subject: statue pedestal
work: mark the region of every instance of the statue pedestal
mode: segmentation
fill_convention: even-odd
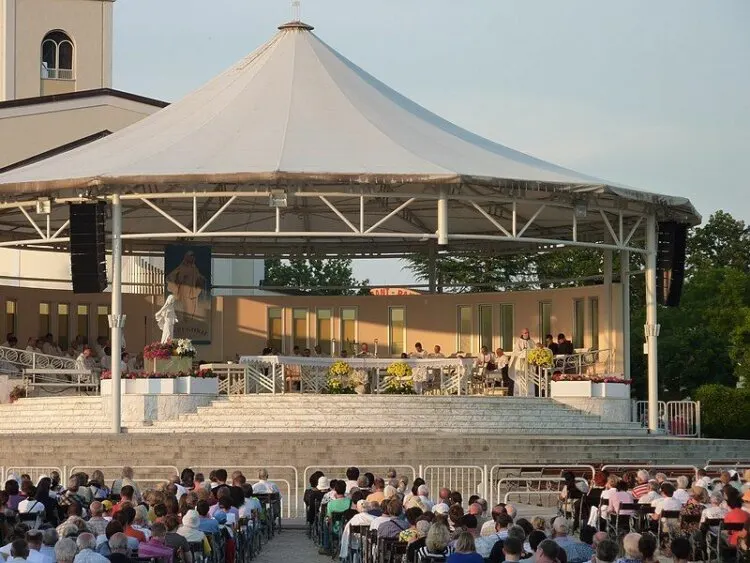
[[[184,357],[186,358],[174,356],[168,359],[163,359],[145,360],[144,365],[145,370],[149,373],[162,373],[166,374],[181,373],[189,374],[192,370],[192,358]]]

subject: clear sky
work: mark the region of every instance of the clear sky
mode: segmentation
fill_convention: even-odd
[[[316,27],[315,34],[385,83],[452,122],[505,145],[592,175],[646,190],[689,197],[706,219],[719,208],[750,222],[750,0],[379,0],[302,0],[302,19]],[[121,0],[115,3],[115,87],[174,102],[268,40],[281,22],[292,18],[289,0]],[[398,262],[361,261],[354,273],[377,283],[401,283],[411,279]]]

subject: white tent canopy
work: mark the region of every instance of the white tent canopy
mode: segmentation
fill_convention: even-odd
[[[435,236],[439,226],[435,202],[441,193],[450,200],[450,232],[471,237],[512,235],[492,244],[521,242],[519,231],[537,243],[543,239],[587,243],[608,242],[624,247],[627,235],[653,207],[662,217],[690,224],[700,220],[688,199],[637,191],[554,165],[477,136],[435,115],[375,79],[318,38],[307,24],[292,21],[260,48],[184,99],[110,136],[51,158],[0,174],[0,200],[27,200],[44,196],[61,201],[73,197],[101,197],[111,193],[150,195],[149,206],[138,200],[123,198],[126,251],[135,248],[155,252],[162,243],[144,235],[154,232],[181,237],[198,234],[231,254],[242,239],[242,252],[278,253],[292,244],[305,244],[304,252],[341,252],[339,229],[369,243],[380,236],[379,248],[392,254],[408,252],[411,237]],[[22,242],[36,231],[16,209],[16,213],[0,213],[0,237]],[[257,195],[281,188],[288,193],[287,207],[278,213]],[[201,201],[155,201],[154,193],[187,193]],[[577,225],[571,226],[574,205],[583,204],[595,212],[577,216]],[[52,225],[67,219],[64,205],[52,210]],[[211,230],[199,233],[199,222],[211,219]],[[252,237],[263,241],[266,250],[258,251]],[[226,193],[237,196],[224,208]],[[326,199],[306,197],[326,193]],[[286,238],[273,249],[274,239]],[[643,240],[639,232],[631,240]]]

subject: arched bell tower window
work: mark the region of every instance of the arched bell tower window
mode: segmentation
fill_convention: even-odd
[[[73,64],[74,58],[74,46],[70,37],[63,31],[56,30],[48,33],[44,38],[42,42],[41,71],[41,77],[45,79],[74,80]]]

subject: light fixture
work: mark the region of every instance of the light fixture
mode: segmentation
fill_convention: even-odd
[[[51,212],[51,202],[49,198],[39,198],[36,203],[36,214],[49,215]]]
[[[574,214],[577,219],[582,219],[587,217],[587,205],[585,201],[577,201],[574,205]]]
[[[288,203],[287,198],[287,194],[285,190],[278,189],[274,189],[269,191],[269,206],[272,208],[283,208],[287,207]]]

